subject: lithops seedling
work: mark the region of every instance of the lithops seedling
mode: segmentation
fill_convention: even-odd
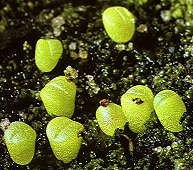
[[[118,105],[114,103],[110,103],[105,99],[104,99],[100,101],[101,106],[99,106],[96,112],[96,118],[99,125],[102,131],[107,135],[113,136],[115,131],[117,128],[122,129],[124,129],[124,126],[126,122],[126,119],[122,110],[121,106]]]
[[[52,150],[54,154],[57,159],[63,161],[64,163],[68,163],[70,162],[77,157],[80,147],[81,146],[82,138],[80,135],[80,134],[83,130],[83,125],[70,119],[66,117],[56,117],[49,122],[46,129],[46,133],[50,143]]]
[[[141,85],[136,85],[138,86],[131,87],[126,93],[122,95],[121,100],[121,105],[126,118],[129,124],[129,127],[133,132],[138,133],[144,131],[146,128],[145,123],[150,119],[151,111],[152,113],[154,109],[153,106],[153,101],[154,97],[152,91],[148,87]]]
[[[179,124],[179,122],[184,112],[186,112],[186,108],[184,103],[178,94],[171,90],[164,90],[160,92],[155,96],[153,104],[154,104],[154,108],[159,120],[160,120],[161,124],[168,130],[172,132],[178,132],[182,130],[183,130],[183,128],[181,124]]]
[[[75,83],[71,81],[65,76],[59,76],[49,81],[45,86],[40,92],[40,96],[49,115],[50,114],[52,117],[53,115],[58,116],[66,116],[70,118],[73,114],[75,106],[76,87]]]
[[[36,134],[36,133],[30,126],[23,122],[16,121],[16,122],[11,123],[9,127],[5,130],[4,135],[4,139],[9,152],[10,156],[14,162],[20,165],[25,165],[30,163],[34,155],[35,148]]]
[[[59,40],[55,39],[39,39],[36,44],[35,55],[35,62],[37,67],[43,72],[49,72],[53,70],[57,64],[59,59],[61,56],[63,51],[63,47],[61,42]]]
[[[135,31],[135,27],[134,18],[133,14],[125,8],[120,6],[112,6],[114,7],[110,7],[105,10],[102,15],[102,19],[104,26],[105,29],[110,38],[114,41],[118,43],[124,43],[130,40],[132,37]]]

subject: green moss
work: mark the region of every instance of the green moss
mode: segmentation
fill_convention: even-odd
[[[193,26],[193,22],[192,17],[193,19],[193,2],[190,0],[172,0],[171,3],[172,3],[171,6],[170,10],[171,12],[171,16],[175,18],[176,20],[177,18],[177,22],[186,24],[188,26]]]

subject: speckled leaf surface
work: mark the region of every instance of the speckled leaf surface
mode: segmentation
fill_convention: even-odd
[[[73,82],[68,81],[66,77],[64,76],[58,76],[50,81],[50,82],[46,84],[44,88],[40,91],[40,95],[48,114],[52,115],[61,116],[66,116],[70,118],[72,115],[74,111],[75,104],[76,86]]]
[[[132,13],[125,8],[124,7],[116,6],[114,7],[107,8],[103,13],[102,16],[103,23],[106,31],[112,40],[118,43],[123,43],[129,41],[132,37],[134,33],[135,29],[134,17]]]
[[[4,136],[6,145],[8,149],[10,155],[13,161],[18,164],[23,165],[30,163],[34,155],[35,148],[36,132],[28,125],[23,122],[16,121],[16,122],[11,123],[10,127],[6,130]]]
[[[173,132],[178,132],[183,130],[183,128],[181,124],[179,124],[180,119],[182,116],[185,111],[186,113],[186,109],[185,105],[179,95],[174,92],[175,91],[169,90],[163,90],[156,95],[154,101],[154,107],[159,120],[166,129]]]
[[[122,129],[124,129],[124,126],[126,122],[126,119],[123,112],[121,106],[118,105],[113,103],[109,103],[106,107],[100,105],[96,112],[96,118],[99,125],[101,129],[104,133],[108,135],[113,136],[115,131],[117,128]]]
[[[148,87],[140,85],[138,85],[129,89],[126,93],[122,95],[121,100],[121,105],[124,113],[129,123],[129,126],[131,130],[137,133],[142,131],[146,129],[145,125],[144,125],[150,118],[151,112],[153,112],[153,94],[151,90]],[[144,102],[140,104],[136,104],[133,100],[137,98],[139,98]]]
[[[70,119],[66,117],[57,117],[53,119],[52,119],[47,126],[46,131],[47,136],[49,140],[52,150],[54,154],[58,160],[62,160],[64,163],[68,163],[74,159],[75,159],[79,151],[81,145],[82,137],[79,136],[79,132],[84,129],[83,125]]]

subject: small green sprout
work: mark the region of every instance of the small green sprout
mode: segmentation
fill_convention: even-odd
[[[58,116],[65,116],[70,118],[73,114],[75,106],[76,87],[75,83],[71,81],[65,76],[59,76],[49,81],[45,86],[40,92],[40,96],[49,115],[50,114],[52,117],[53,115]]]
[[[121,99],[121,103],[122,109],[126,117],[129,124],[129,127],[133,132],[138,133],[145,130],[146,129],[145,124],[150,118],[151,112],[153,112],[154,108],[153,107],[153,101],[154,97],[152,91],[148,87],[141,85],[136,85],[138,86],[134,86],[127,91],[126,93],[122,95]]]
[[[4,135],[5,142],[8,149],[8,151],[11,157],[14,162],[20,165],[25,165],[30,163],[34,155],[35,148],[36,134],[36,133],[30,126],[23,122],[16,121],[16,122],[11,123],[9,127],[5,130]]]
[[[184,112],[186,112],[186,108],[184,103],[178,94],[171,90],[164,90],[160,92],[155,96],[153,104],[154,104],[155,111],[162,125],[168,130],[172,132],[178,132],[183,130],[182,124],[181,126],[179,123],[179,122]]]
[[[61,42],[59,40],[55,39],[39,39],[36,44],[35,55],[35,62],[38,68],[43,72],[49,72],[53,70],[57,64],[59,59],[61,56],[63,51],[63,47]]]
[[[129,41],[132,37],[135,31],[135,20],[133,14],[125,8],[120,6],[113,6],[115,7],[110,7],[105,10],[102,15],[102,20],[106,31],[110,38],[114,41],[118,43],[124,43]]]
[[[126,122],[126,119],[122,110],[121,106],[118,105],[113,103],[109,103],[106,99],[104,99],[100,101],[101,106],[99,106],[96,112],[96,118],[99,125],[101,129],[106,135],[113,136],[115,131],[117,128],[122,129],[124,129],[124,126]]]
[[[70,119],[66,117],[56,117],[49,122],[46,129],[46,133],[51,146],[52,150],[54,154],[57,159],[63,161],[64,163],[68,163],[70,162],[77,157],[82,141],[82,139],[81,135],[80,135],[84,128],[83,125]]]

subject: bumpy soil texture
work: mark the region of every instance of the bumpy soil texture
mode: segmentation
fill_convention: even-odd
[[[166,0],[161,1],[157,0],[107,0],[42,0],[36,1],[14,0],[1,0],[0,5],[0,120],[8,118],[10,122],[23,121],[35,129],[37,136],[35,155],[31,163],[25,166],[21,166],[13,162],[4,143],[3,136],[3,131],[0,130],[0,169],[7,170],[17,169],[44,170],[52,170],[73,169],[82,170],[105,169],[112,170],[117,169],[121,170],[128,169],[192,169],[193,165],[193,21],[193,6],[192,1],[184,0]],[[130,131],[127,125],[124,131],[117,130],[116,135],[112,137],[105,135],[100,129],[95,117],[95,113],[101,99],[105,98],[109,99],[115,103],[120,104],[120,97],[131,87],[138,84],[147,85],[155,95],[161,90],[169,89],[178,93],[185,103],[187,110],[181,119],[184,130],[178,133],[169,132],[162,126],[154,113],[146,131],[136,134]],[[52,118],[46,111],[38,93],[50,79],[60,75],[64,75],[63,71],[69,65],[78,70],[76,105],[72,119],[83,124],[86,132],[79,154],[72,162],[66,164],[56,159],[52,152],[45,132],[46,126]],[[117,44],[110,39],[104,29],[101,14],[109,6],[124,6],[134,14],[136,23],[136,31],[130,42],[123,44]],[[35,44],[39,38],[55,38],[61,40],[64,48],[63,54],[54,70],[48,73],[43,73],[35,66]]]

